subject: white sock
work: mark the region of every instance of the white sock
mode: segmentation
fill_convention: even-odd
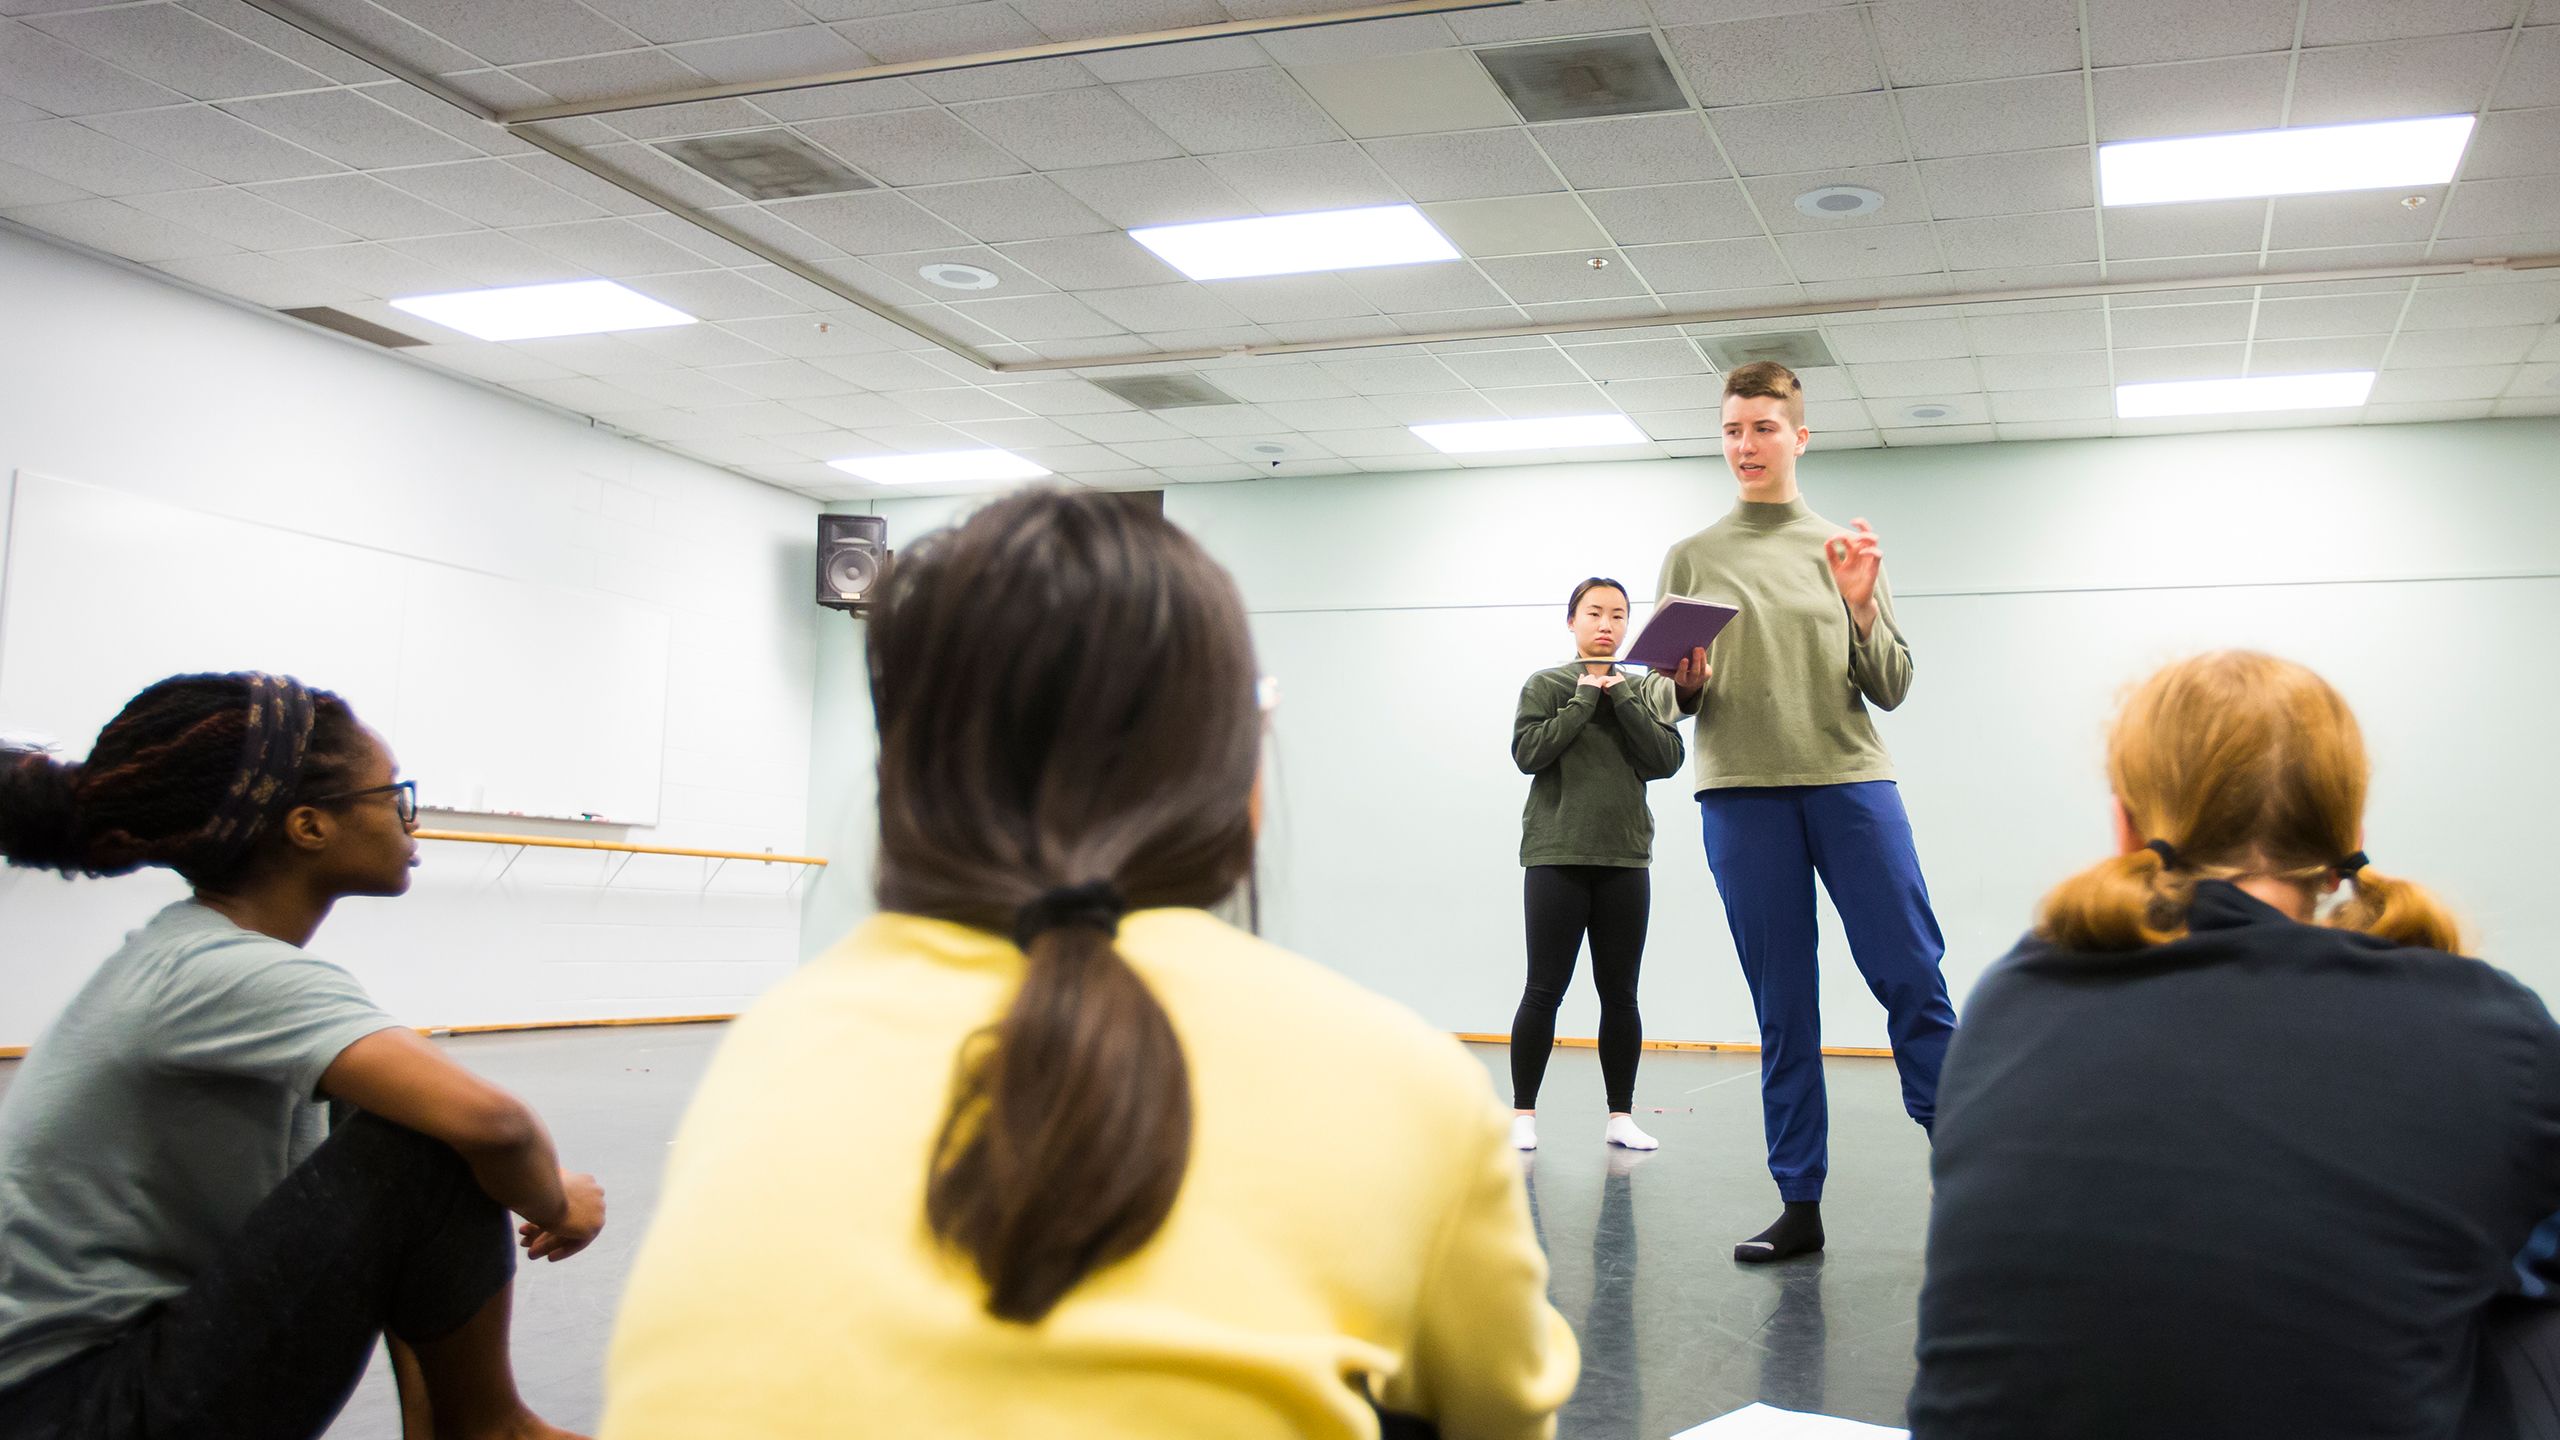
[[[1514,1147],[1522,1151],[1534,1151],[1537,1147],[1534,1116],[1527,1114],[1514,1114],[1511,1129],[1511,1140]]]
[[[1659,1142],[1637,1126],[1631,1115],[1613,1114],[1608,1120],[1605,1135],[1606,1143],[1634,1150],[1647,1151],[1658,1149]]]

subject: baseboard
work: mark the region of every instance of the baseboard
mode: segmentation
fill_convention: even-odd
[[[1758,1053],[1762,1047],[1752,1042],[1690,1041],[1646,1039],[1642,1047],[1648,1050],[1747,1053]],[[1892,1058],[1892,1051],[1888,1048],[1824,1046],[1821,1051],[1822,1055],[1834,1057]],[[1457,1038],[1471,1043],[1508,1044],[1508,1034],[1457,1032]],[[1580,1048],[1597,1048],[1596,1038],[1560,1037],[1554,1043],[1560,1046]]]
[[[723,1023],[739,1018],[734,1013],[542,1021],[526,1021],[428,1027],[416,1027],[421,1035],[431,1036],[504,1033],[592,1028]]]

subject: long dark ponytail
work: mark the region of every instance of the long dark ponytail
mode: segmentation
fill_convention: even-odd
[[[1253,662],[1240,599],[1229,577],[1179,529],[1112,497],[1039,490],[1011,495],[905,553],[869,625],[870,665],[880,740],[880,906],[1019,936],[1028,958],[1022,985],[1002,1018],[963,1048],[926,1192],[930,1228],[975,1263],[996,1317],[1034,1324],[1092,1271],[1139,1250],[1165,1223],[1187,1168],[1193,1114],[1186,1062],[1166,1012],[1113,943],[1118,909],[1211,905],[1229,896],[1252,868],[1251,801],[1261,733]]]
[[[349,706],[330,692],[309,690],[290,678],[254,672],[173,676],[141,691],[102,729],[84,762],[65,762],[41,750],[0,746],[0,857],[10,865],[76,875],[109,876],[164,865],[200,887],[230,882],[252,863],[275,818],[303,797],[343,788],[362,751],[361,730]]]

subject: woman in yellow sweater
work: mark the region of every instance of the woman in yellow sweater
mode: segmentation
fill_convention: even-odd
[[[1231,580],[1179,530],[1108,497],[1033,490],[999,501],[907,553],[869,623],[870,665],[879,736],[879,914],[739,1020],[686,1116],[618,1324],[602,1433],[609,1440],[735,1440],[806,1436],[1367,1437],[1390,1415],[1426,1420],[1449,1438],[1547,1436],[1578,1369],[1572,1335],[1551,1307],[1504,1114],[1476,1062],[1409,1012],[1204,914],[1248,876],[1257,824],[1261,718],[1243,608]]]

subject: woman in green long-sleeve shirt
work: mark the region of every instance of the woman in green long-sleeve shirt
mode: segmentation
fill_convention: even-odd
[[[1577,646],[1575,661],[1534,673],[1523,687],[1514,727],[1513,759],[1533,780],[1524,813],[1521,848],[1529,973],[1511,1033],[1515,1145],[1534,1150],[1536,1100],[1553,1042],[1555,1014],[1587,934],[1602,1011],[1599,1046],[1610,1115],[1604,1136],[1609,1143],[1646,1151],[1658,1144],[1633,1122],[1632,1092],[1642,1036],[1636,989],[1649,914],[1653,826],[1644,786],[1679,772],[1683,758],[1676,693],[1667,675],[1621,673],[1613,658],[1627,630],[1629,603],[1623,584],[1595,576],[1576,586],[1568,605],[1568,626]]]

